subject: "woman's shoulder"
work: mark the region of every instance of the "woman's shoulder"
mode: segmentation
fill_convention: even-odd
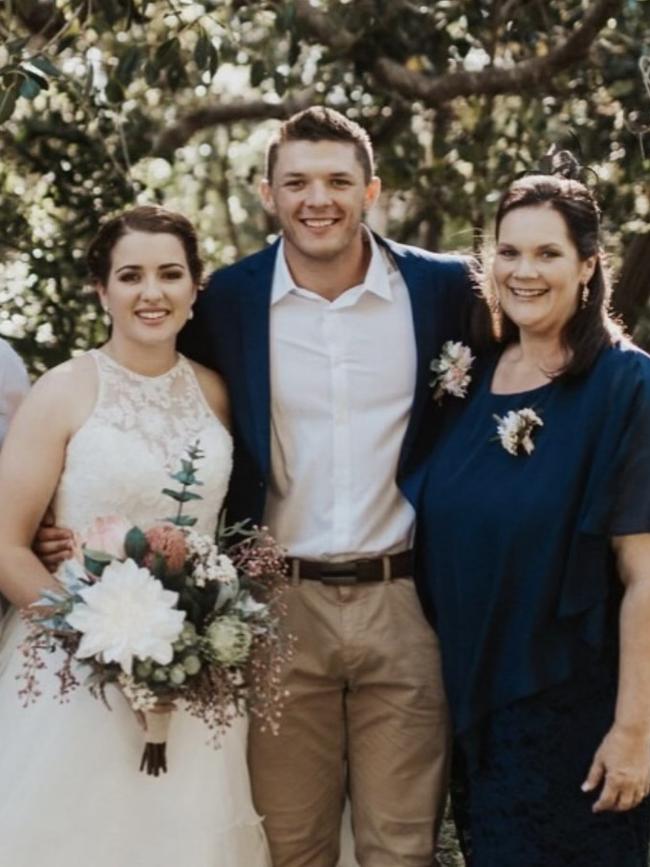
[[[188,358],[188,361],[196,377],[199,386],[208,405],[214,414],[227,426],[229,421],[229,404],[228,393],[223,378],[213,370]]]
[[[89,353],[68,360],[48,370],[38,378],[23,402],[18,412],[25,424],[32,427],[42,427],[43,433],[48,433],[52,436],[59,432],[69,435],[81,426],[91,411],[96,399],[97,389],[97,374],[94,362]]]
[[[614,391],[620,390],[624,393],[636,392],[639,388],[646,390],[650,390],[650,355],[627,338],[622,338],[603,352],[595,366],[595,374],[608,382],[609,387]]]
[[[33,389],[38,393],[54,395],[60,397],[75,396],[74,389],[86,386],[95,386],[97,379],[97,371],[96,364],[92,358],[91,353],[85,353],[69,359],[49,369],[38,378]]]

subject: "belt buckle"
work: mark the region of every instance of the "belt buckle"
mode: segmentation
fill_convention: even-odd
[[[358,584],[358,577],[356,569],[352,572],[348,563],[328,563],[326,569],[321,571],[320,578],[321,583],[327,586],[348,586]]]

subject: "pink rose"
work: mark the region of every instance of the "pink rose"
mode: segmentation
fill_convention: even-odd
[[[132,527],[131,523],[121,516],[114,515],[97,518],[90,527],[85,537],[85,547],[91,550],[102,552],[118,559],[124,559],[126,555],[124,545],[126,535]]]

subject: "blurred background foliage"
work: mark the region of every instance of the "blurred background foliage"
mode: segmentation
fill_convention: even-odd
[[[642,343],[650,345],[650,185],[650,0],[340,0],[153,0],[0,0],[0,329],[37,372],[102,339],[107,328],[87,282],[83,253],[101,218],[135,202],[163,202],[186,213],[198,224],[209,269],[232,261],[262,246],[275,231],[256,200],[266,138],[277,121],[314,102],[333,106],[365,125],[375,142],[384,192],[370,222],[395,239],[435,249],[478,250],[500,190],[517,174],[534,167],[552,142],[571,148],[593,170],[588,174],[603,207],[606,246],[616,279],[615,306]]]

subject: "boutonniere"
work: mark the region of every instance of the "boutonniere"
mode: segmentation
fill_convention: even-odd
[[[448,341],[443,344],[440,356],[431,361],[430,368],[433,375],[429,385],[433,390],[433,399],[439,403],[447,392],[455,397],[462,398],[466,396],[468,387],[471,381],[470,370],[474,361],[474,357],[469,348],[460,342]]]
[[[536,412],[530,408],[523,408],[516,411],[510,411],[503,417],[494,414],[494,418],[497,423],[497,434],[502,446],[506,451],[515,456],[521,452],[530,455],[535,448],[532,437],[536,427],[543,427],[543,422]]]

